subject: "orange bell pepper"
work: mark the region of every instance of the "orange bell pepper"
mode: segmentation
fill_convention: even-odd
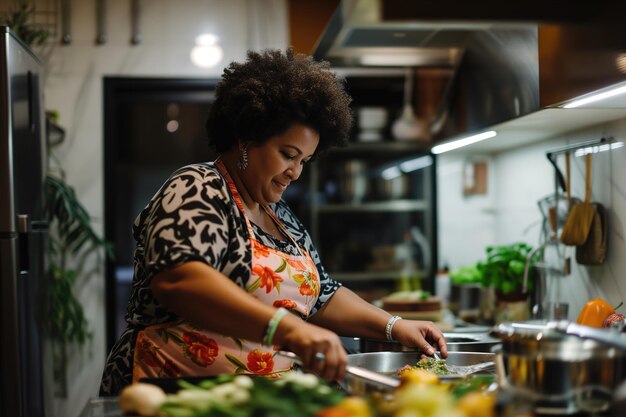
[[[615,312],[613,307],[605,301],[599,298],[595,298],[595,299],[587,302],[583,308],[577,320],[577,323],[583,325],[599,328],[603,328],[603,322],[607,317]]]

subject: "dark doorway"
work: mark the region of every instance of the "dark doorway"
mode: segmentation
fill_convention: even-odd
[[[134,241],[132,237],[132,225],[136,217],[158,189],[173,171],[187,164],[215,159],[215,154],[208,148],[204,128],[207,112],[214,98],[214,92],[218,79],[158,79],[105,77],[104,82],[104,171],[105,238],[114,245],[115,259],[106,262],[106,331],[107,349],[111,347],[125,327],[124,317],[132,280]]]

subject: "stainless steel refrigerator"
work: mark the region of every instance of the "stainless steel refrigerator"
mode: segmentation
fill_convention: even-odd
[[[0,417],[25,417],[45,415],[43,401],[42,351],[43,319],[45,314],[46,252],[47,225],[43,209],[43,189],[47,160],[44,124],[42,77],[42,65],[35,55],[6,27],[0,26],[0,275]]]

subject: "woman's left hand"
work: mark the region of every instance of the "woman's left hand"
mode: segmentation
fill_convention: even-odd
[[[394,324],[392,334],[394,339],[403,345],[409,347],[415,347],[419,349],[428,356],[432,356],[435,351],[439,350],[442,357],[446,358],[448,354],[446,341],[444,336],[440,329],[432,322],[428,321],[406,320],[399,320]]]

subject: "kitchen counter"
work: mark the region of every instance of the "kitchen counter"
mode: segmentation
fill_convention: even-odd
[[[123,415],[118,403],[118,397],[108,397],[104,398],[90,398],[78,417],[122,417]]]
[[[84,407],[79,417],[133,417],[128,415],[124,415],[120,409],[118,403],[118,397],[109,397],[105,398],[91,398]],[[513,411],[514,415],[523,416],[544,417],[540,414],[527,414],[527,404],[515,407],[519,411]],[[622,410],[614,409],[613,414],[609,413],[602,413],[593,415],[596,417],[617,417]],[[570,414],[569,417],[584,417],[591,416],[591,414],[579,413],[573,415]],[[501,399],[511,407],[511,398]],[[559,414],[550,414],[550,417],[559,417]],[[563,414],[565,417],[567,414]]]

